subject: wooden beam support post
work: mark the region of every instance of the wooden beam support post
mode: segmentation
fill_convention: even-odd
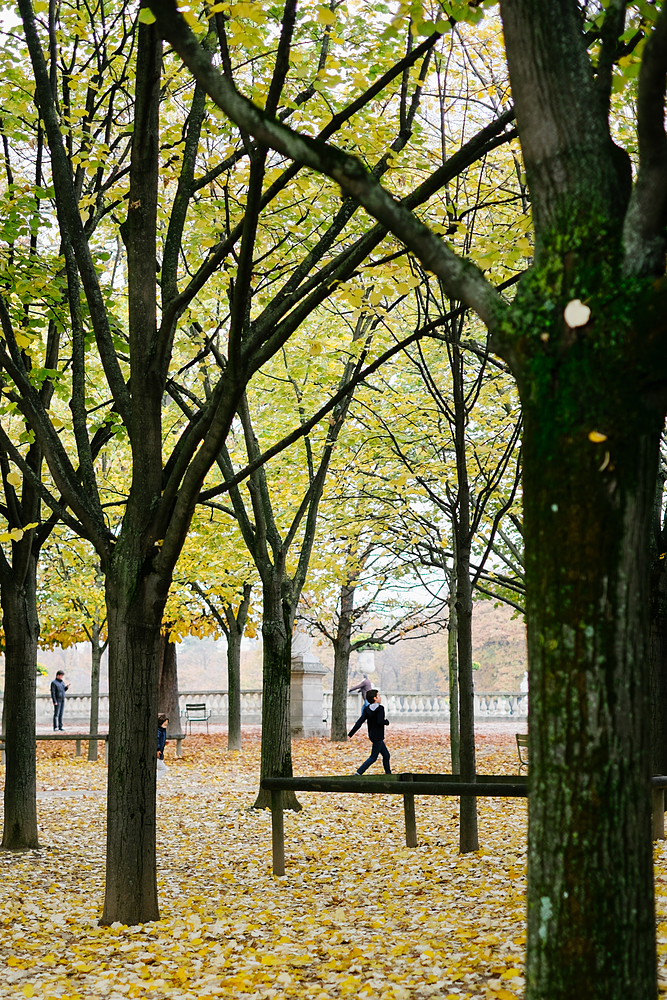
[[[271,790],[272,839],[272,850],[273,874],[277,876],[284,876],[285,872],[284,857],[284,829],[282,799],[282,790]]]
[[[415,848],[418,846],[417,841],[417,837],[415,807],[415,798],[414,794],[404,794],[403,798],[404,804],[405,830],[405,839],[406,847],[411,848]],[[406,774],[401,777],[401,781],[413,781],[412,774]]]
[[[652,788],[652,836],[653,840],[665,840],[664,817],[665,808],[664,803],[664,788]]]

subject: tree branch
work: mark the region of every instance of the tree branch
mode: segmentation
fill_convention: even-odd
[[[667,136],[664,122],[667,79],[667,7],[663,8],[645,47],[639,77],[637,104],[637,121],[639,156],[639,169],[624,227],[625,260],[624,269],[626,273],[639,276],[662,276],[665,268],[665,227],[667,223]]]
[[[381,187],[359,160],[323,142],[300,134],[268,116],[236,90],[232,82],[213,68],[209,55],[201,47],[176,8],[174,0],[151,0],[151,9],[156,16],[158,29],[174,48],[214,102],[234,121],[260,141],[302,164],[328,176],[338,183],[345,194],[355,198],[375,218],[413,251],[425,267],[438,275],[451,295],[463,301],[478,314],[489,327],[494,327],[498,318],[505,310],[504,303],[474,264],[459,257],[440,239]]]

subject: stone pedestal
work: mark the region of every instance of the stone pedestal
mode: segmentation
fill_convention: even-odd
[[[323,678],[326,672],[321,663],[311,651],[307,650],[295,652],[291,661],[291,732],[293,737],[299,738],[322,737],[328,734],[327,726],[323,719]]]

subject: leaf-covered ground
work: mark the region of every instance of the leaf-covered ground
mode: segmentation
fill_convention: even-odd
[[[520,799],[479,801],[481,851],[462,857],[457,852],[457,802],[449,798],[416,798],[419,848],[405,849],[402,802],[398,797],[303,794],[300,814],[286,814],[286,878],[275,878],[271,872],[269,813],[248,811],[254,799],[259,759],[259,734],[249,731],[241,754],[227,753],[222,734],[188,738],[181,761],[167,753],[169,773],[158,790],[160,922],[139,927],[97,927],[103,898],[105,765],[70,756],[74,746],[39,748],[39,819],[43,849],[22,855],[0,855],[0,997],[52,998],[208,998],[213,997],[402,1000],[409,998],[512,998],[522,996],[523,978],[526,802]],[[440,771],[448,768],[448,755],[437,727],[394,727],[391,742],[394,771]],[[336,747],[321,739],[294,742],[295,774],[349,774],[364,757],[368,741],[361,738]],[[512,732],[480,733],[479,773],[517,773]],[[667,919],[666,849],[657,847],[658,906],[661,922]],[[659,939],[667,952],[667,921],[659,925]]]

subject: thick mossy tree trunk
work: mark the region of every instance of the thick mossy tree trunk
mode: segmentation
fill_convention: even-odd
[[[586,48],[578,5],[566,0],[501,0],[505,41],[535,227],[535,257],[497,333],[500,350],[517,377],[524,415],[523,484],[530,697],[529,835],[526,1000],[622,1000],[657,996],[651,829],[651,732],[649,652],[649,538],[655,494],[658,448],[665,412],[665,290],[665,207],[664,192],[667,143],[664,127],[666,17],[644,49],[638,96],[640,170],[633,190],[629,156],[611,142],[608,120],[613,65],[625,26],[625,4],[608,4],[605,11],[600,54],[594,69]]]
[[[649,630],[649,653],[651,677],[652,744],[652,769],[654,774],[667,775],[667,554],[667,526],[663,524],[662,510],[665,480],[665,470],[661,468],[658,475],[655,496],[650,539],[650,556],[651,560],[650,581]]]
[[[22,850],[39,847],[36,805],[35,697],[37,652],[39,629],[36,606],[36,580],[37,558],[32,554],[23,586],[18,586],[11,578],[1,580],[0,591],[5,639],[5,689],[4,696],[5,712],[6,766],[5,771],[3,849]]]
[[[261,777],[292,777],[291,734],[291,644],[293,621],[289,600],[285,600],[287,587],[283,580],[283,567],[279,566],[272,578],[263,584],[263,672]],[[297,811],[302,808],[293,792],[283,792],[283,807]],[[270,808],[270,792],[260,789],[253,808]]]
[[[582,336],[565,361],[571,393],[554,393],[555,383],[535,384],[525,402],[524,491],[530,685],[530,774],[527,997],[569,1000],[574,982],[583,997],[655,997],[655,942],[651,840],[650,721],[647,630],[649,561],[648,532],[654,499],[657,450],[661,424],[652,410],[637,405],[625,364],[617,362],[614,380],[588,336]]]
[[[336,635],[333,641],[334,657],[332,707],[330,739],[334,742],[347,742],[347,705],[349,662],[352,645],[351,640],[355,588],[348,584],[341,587],[340,598],[340,610]]]
[[[100,643],[100,627],[98,621],[92,623],[90,635],[91,635],[91,703],[89,729],[90,734],[95,736],[98,732],[99,720],[99,695],[101,659],[105,645]],[[88,761],[94,761],[98,760],[98,748],[97,741],[92,740],[88,741]]]
[[[169,721],[167,731],[167,739],[174,739],[182,736],[181,727],[178,685],[177,652],[175,643],[169,641],[163,634],[161,644],[161,652],[158,683],[158,713],[163,713],[167,715]]]

